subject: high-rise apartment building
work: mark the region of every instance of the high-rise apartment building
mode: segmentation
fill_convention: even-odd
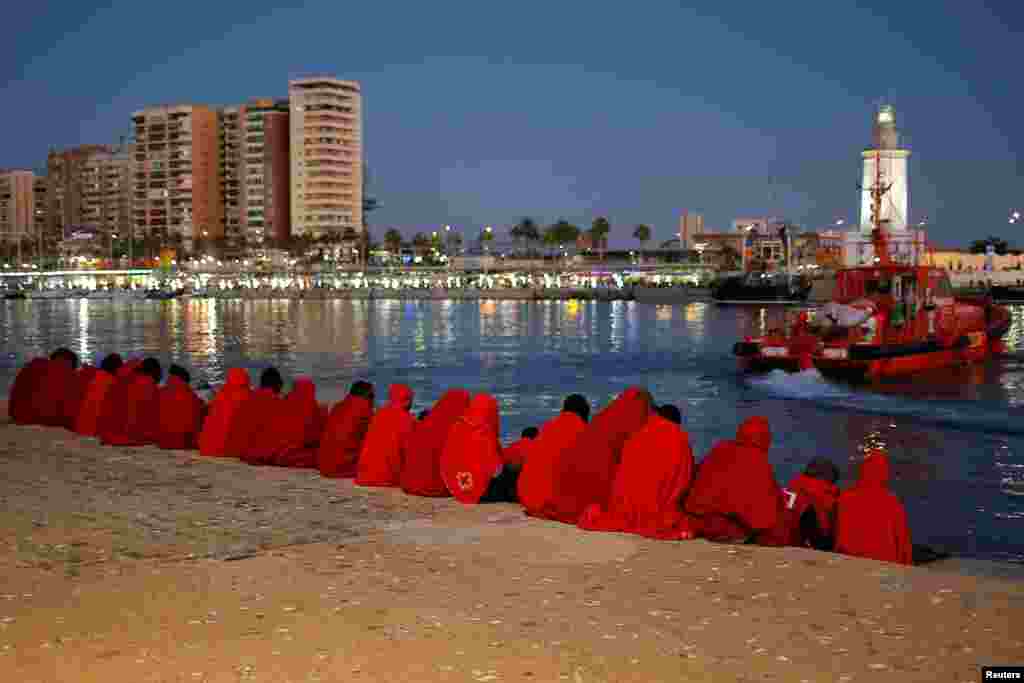
[[[219,239],[225,235],[224,206],[221,190],[217,112],[209,107],[197,105],[150,106],[132,115],[135,139],[135,170],[133,182],[133,212],[137,235],[153,235],[166,244],[180,243],[187,248],[196,248],[201,241]]]
[[[51,222],[50,217],[50,198],[51,194],[50,185],[50,180],[48,176],[34,176],[33,181],[33,231],[36,236],[45,235],[49,235],[48,230]]]
[[[290,174],[291,232],[315,237],[342,234],[349,228],[359,231],[363,229],[362,202],[362,172],[363,166],[360,86],[357,82],[341,80],[330,77],[311,77],[289,81],[290,118]]]
[[[683,249],[693,249],[694,235],[700,234],[704,232],[704,223],[703,214],[691,213],[685,210],[680,220],[679,238]]]
[[[221,195],[224,206],[224,236],[229,244],[236,245],[243,243],[240,206],[244,141],[239,123],[239,106],[223,107],[218,110],[219,166]]]
[[[34,175],[33,171],[15,170],[0,170],[0,241],[26,240],[33,238],[34,218]]]
[[[44,233],[48,244],[68,239],[73,232],[86,231],[96,234],[128,236],[133,225],[132,213],[134,146],[130,144],[115,145],[86,145],[60,151],[51,150],[47,157],[46,198]]]
[[[240,213],[241,227],[248,244],[280,243],[291,235],[290,153],[289,102],[285,100],[256,100],[240,108],[239,118],[244,144]]]

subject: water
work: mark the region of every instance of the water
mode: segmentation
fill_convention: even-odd
[[[525,426],[537,425],[557,411],[564,394],[579,391],[601,406],[631,384],[647,386],[658,400],[679,404],[698,458],[718,439],[732,436],[738,423],[752,414],[768,416],[775,436],[770,457],[783,484],[814,455],[828,455],[840,465],[846,483],[864,446],[885,444],[894,462],[895,490],[906,503],[915,541],[933,544],[964,556],[1024,562],[1024,308],[1015,308],[1007,356],[983,366],[916,376],[907,381],[866,388],[825,381],[814,370],[794,375],[779,373],[750,378],[738,374],[730,349],[740,335],[772,325],[777,311],[754,308],[720,308],[704,302],[662,307],[623,302],[267,301],[186,301],[120,303],[81,301],[0,301],[0,395],[6,394],[17,368],[29,358],[63,344],[92,360],[111,350],[181,363],[192,370],[194,382],[221,383],[228,368],[242,365],[255,373],[273,363],[288,377],[305,373],[316,380],[321,401],[340,400],[353,380],[366,378],[382,387],[400,380],[416,390],[416,411],[428,405],[450,386],[490,391],[501,401],[503,435],[510,440]]]

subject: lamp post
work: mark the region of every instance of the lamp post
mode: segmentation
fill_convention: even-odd
[[[117,237],[117,232],[111,232],[110,247],[110,254],[111,266],[113,269],[114,253],[114,242]]]
[[[484,273],[486,276],[488,272],[489,250],[489,242],[493,236],[493,231],[491,226],[486,226],[483,233],[482,238],[484,249]]]

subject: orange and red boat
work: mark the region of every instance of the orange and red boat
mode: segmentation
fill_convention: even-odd
[[[947,273],[938,267],[888,263],[842,269],[837,273],[834,300],[812,319],[804,314],[791,328],[755,338],[748,337],[733,348],[743,370],[779,370],[795,371],[816,367],[823,375],[859,379],[869,379],[900,375],[981,361],[996,351],[1001,338],[1009,329],[1011,317],[1007,308],[995,304],[988,298],[954,297]]]
[[[748,337],[733,347],[743,370],[800,370],[815,367],[824,375],[858,379],[878,379],[982,361],[996,352],[1011,323],[1009,310],[987,298],[955,296],[946,270],[933,266],[892,262],[886,232],[879,219],[881,197],[888,188],[879,180],[872,190],[874,201],[872,241],[875,255],[873,265],[844,268],[837,272],[833,299],[813,321],[805,313],[789,330],[778,330],[761,337]]]

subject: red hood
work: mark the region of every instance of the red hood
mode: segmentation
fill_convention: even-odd
[[[292,390],[288,396],[294,399],[299,399],[306,401],[315,402],[315,386],[311,379],[307,377],[300,377],[295,379]]]
[[[249,376],[247,371],[243,368],[233,368],[228,371],[226,379],[226,385],[237,386],[249,386]]]
[[[166,388],[171,389],[178,389],[189,386],[178,376],[176,375],[169,375],[165,384]]]
[[[400,408],[400,409],[407,410],[411,407],[414,394],[409,386],[402,384],[393,384],[389,386],[388,399],[388,405]]]
[[[736,443],[740,445],[758,449],[764,451],[768,451],[771,444],[771,432],[768,420],[760,415],[746,419],[737,429]]]
[[[891,476],[889,459],[883,450],[873,449],[867,451],[865,460],[861,464],[858,482],[857,486],[886,486],[889,481]]]
[[[496,399],[489,394],[484,393],[475,395],[463,416],[463,420],[476,427],[485,427],[492,431],[496,437],[500,430],[499,423],[498,405]]]

